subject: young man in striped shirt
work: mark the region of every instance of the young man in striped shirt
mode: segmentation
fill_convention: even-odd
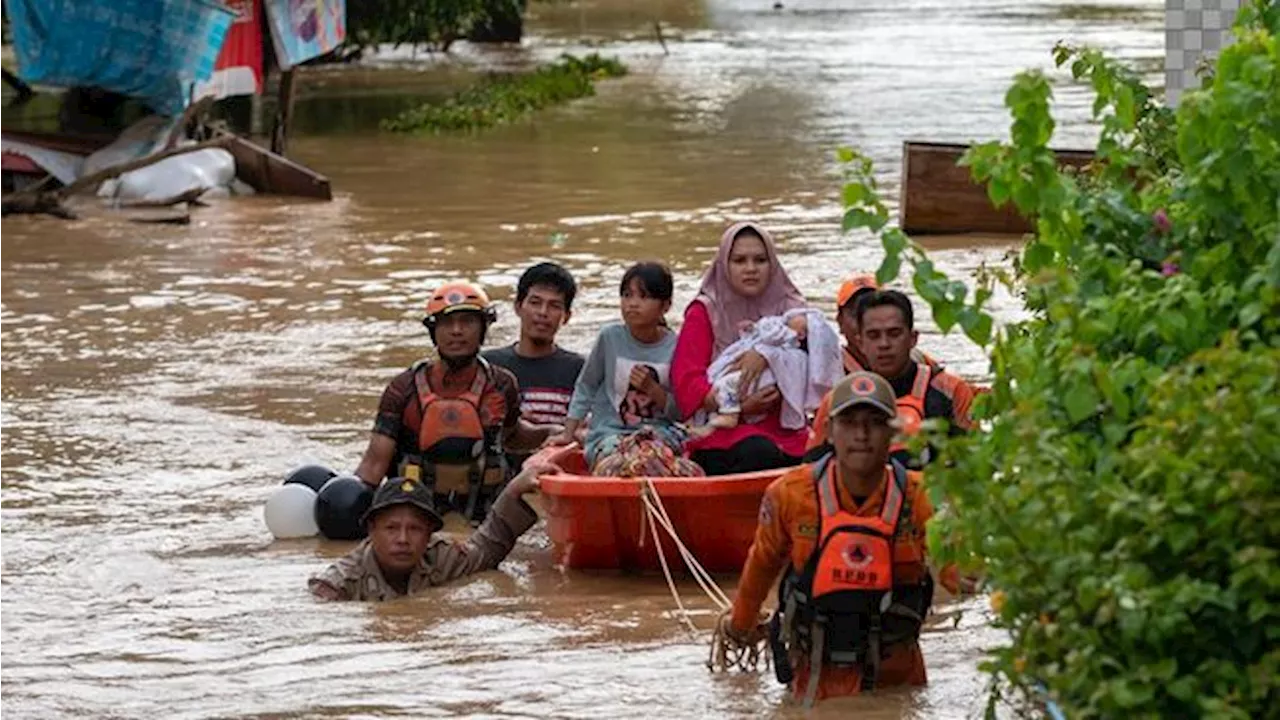
[[[583,355],[559,347],[555,341],[558,331],[570,318],[577,287],[572,275],[563,267],[555,263],[543,262],[528,268],[519,279],[514,307],[521,323],[519,340],[508,346],[487,351],[482,354],[493,365],[506,368],[516,376],[519,384],[521,419],[539,425],[563,425],[577,377],[584,363]],[[508,455],[513,469],[518,469],[527,455]]]

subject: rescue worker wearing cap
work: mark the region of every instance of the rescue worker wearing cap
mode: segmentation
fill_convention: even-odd
[[[966,432],[974,427],[970,412],[973,400],[982,390],[923,358],[913,355],[918,339],[911,302],[903,293],[893,290],[876,290],[858,298],[854,318],[857,327],[856,344],[869,369],[888,379],[895,393],[900,435],[892,450],[893,458],[913,469],[920,469],[932,459],[933,450],[928,448],[919,456],[914,456],[908,449],[905,441],[919,432],[924,419],[939,418],[948,421],[950,433]],[[829,393],[819,406],[804,457],[809,462],[830,451],[826,410],[831,406]]]
[[[888,381],[872,373],[859,371],[844,378],[833,390],[829,416],[834,453],[789,471],[768,486],[760,508],[757,530],[731,610],[721,620],[717,635],[731,647],[745,648],[770,638],[779,680],[790,685],[793,695],[811,705],[822,698],[857,694],[879,687],[926,684],[926,670],[917,637],[932,602],[933,584],[926,562],[925,528],[933,513],[918,474],[889,461],[889,448],[895,432],[896,401]],[[758,612],[782,569],[778,611],[768,623],[762,623]]]
[[[370,486],[377,486],[386,476],[401,477],[422,482],[437,498],[441,510],[456,509],[476,525],[509,475],[504,449],[536,449],[558,426],[534,425],[520,419],[519,385],[510,370],[490,365],[479,354],[488,329],[496,318],[496,310],[482,289],[467,282],[455,282],[436,288],[429,301],[423,321],[438,352],[439,362],[422,359],[394,378],[382,394],[369,443],[355,474]]]
[[[881,288],[874,275],[860,273],[843,282],[837,293],[837,324],[845,341],[842,357],[845,373],[851,373],[869,369],[870,365],[860,350],[858,340],[859,334],[856,308],[859,300],[870,295]],[[917,347],[912,349],[912,359],[919,363],[926,363],[932,367],[935,372],[943,368],[942,363]]]
[[[538,516],[523,499],[523,495],[537,490],[539,475],[557,471],[553,466],[528,466],[509,483],[498,497],[483,524],[462,542],[432,537],[444,524],[435,507],[433,493],[421,482],[403,478],[388,478],[380,484],[362,520],[369,534],[357,547],[309,581],[310,591],[319,599],[381,601],[414,594],[468,575],[496,568],[512,549],[518,537],[535,524]]]

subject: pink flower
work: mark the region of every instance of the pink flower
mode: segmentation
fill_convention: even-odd
[[[1172,230],[1172,224],[1165,209],[1161,208],[1154,212],[1152,218],[1156,229],[1162,234],[1166,234]]]
[[[1170,277],[1180,273],[1180,269],[1177,263],[1165,261],[1162,266],[1161,273],[1163,277]]]

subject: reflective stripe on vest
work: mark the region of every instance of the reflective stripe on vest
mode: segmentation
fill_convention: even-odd
[[[864,368],[855,357],[852,352],[847,346],[842,346],[843,358],[843,367],[846,374],[864,371]]]

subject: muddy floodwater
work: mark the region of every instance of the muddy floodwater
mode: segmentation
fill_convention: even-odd
[[[663,578],[563,571],[540,527],[527,534],[502,569],[416,599],[379,606],[315,604],[304,580],[349,546],[316,540],[273,542],[262,520],[262,502],[290,468],[309,461],[354,468],[384,383],[429,348],[418,315],[429,289],[445,278],[476,277],[506,306],[522,267],[548,257],[571,267],[583,289],[562,343],[584,352],[601,324],[616,317],[616,284],[628,260],[657,255],[677,270],[679,309],[687,302],[724,226],[745,217],[763,220],[780,237],[783,263],[816,305],[830,311],[842,276],[878,265],[878,247],[864,236],[841,237],[834,148],[853,144],[874,156],[887,194],[896,198],[902,140],[970,141],[1003,138],[1009,125],[1002,95],[1016,70],[1049,66],[1057,40],[1097,45],[1157,76],[1164,51],[1160,0],[1057,2],[1042,0],[789,0],[777,11],[771,0],[593,1],[531,5],[530,36],[520,49],[458,49],[451,66],[520,65],[593,50],[624,59],[633,74],[602,85],[597,96],[518,125],[470,137],[404,137],[377,133],[375,119],[457,75],[402,47],[355,68],[307,74],[291,154],[330,176],[337,195],[331,204],[247,198],[198,209],[189,228],[19,217],[3,223],[3,711],[6,718],[467,717],[748,717],[797,714],[770,675],[711,676],[704,668],[705,638],[692,639],[679,625]],[[981,712],[984,680],[975,667],[999,633],[986,627],[981,597],[939,607],[946,617],[925,632],[929,688],[827,703],[818,716],[962,718]],[[1055,73],[1059,147],[1090,147],[1089,95]],[[1003,264],[1010,241],[953,240],[931,244],[941,268],[963,278],[983,263]],[[964,376],[981,379],[988,369],[981,351],[957,336],[941,337],[924,313],[921,344]],[[680,586],[701,628],[711,626],[713,607],[690,581]],[[493,342],[513,340],[516,325],[506,311]],[[1012,299],[996,298],[1003,319],[1017,312]],[[665,55],[652,30],[655,18],[664,24]]]

